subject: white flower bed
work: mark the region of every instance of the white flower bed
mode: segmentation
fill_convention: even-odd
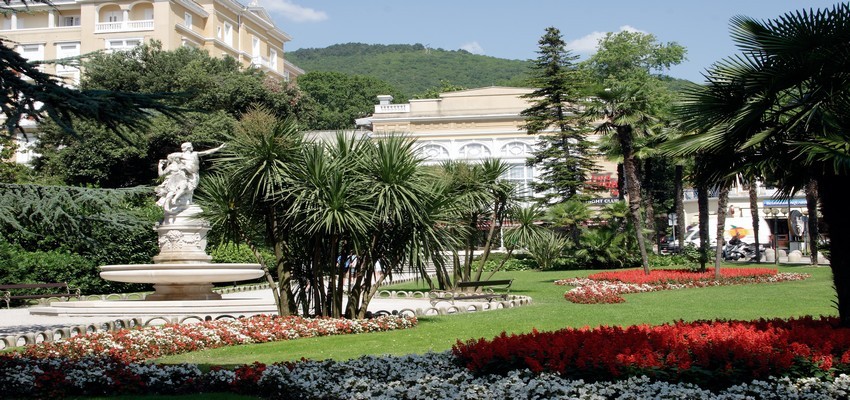
[[[476,378],[467,370],[452,363],[453,357],[448,352],[394,357],[379,357],[369,356],[344,362],[324,361],[309,361],[286,365],[271,365],[266,367],[257,383],[238,382],[238,373],[228,370],[214,370],[204,373],[193,365],[161,365],[141,363],[130,363],[121,376],[126,379],[129,373],[143,384],[147,393],[185,393],[189,390],[226,391],[230,387],[238,386],[255,394],[271,398],[292,399],[586,399],[793,399],[847,399],[850,394],[850,377],[843,374],[832,380],[778,378],[734,386],[719,392],[712,392],[693,385],[656,382],[644,377],[611,382],[590,383],[579,380],[566,380],[551,374],[534,375],[528,371],[514,371],[505,376],[489,375]],[[23,397],[35,391],[35,376],[43,369],[61,367],[65,371],[68,387],[87,388],[86,393],[96,393],[111,384],[111,376],[116,373],[115,364],[93,360],[64,361],[54,360],[32,360],[26,368],[0,371],[0,388],[2,396]]]

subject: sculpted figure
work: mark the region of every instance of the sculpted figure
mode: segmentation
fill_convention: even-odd
[[[158,174],[165,177],[163,181],[155,190],[159,198],[157,202],[166,212],[175,212],[180,208],[191,204],[194,191],[198,187],[199,179],[200,156],[211,154],[225,147],[224,143],[216,148],[198,152],[194,151],[191,142],[186,142],[181,145],[182,152],[170,153],[165,160],[160,160],[158,166]]]

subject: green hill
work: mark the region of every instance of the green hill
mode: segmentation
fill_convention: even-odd
[[[410,97],[441,86],[442,81],[453,85],[471,88],[499,85],[506,86],[521,86],[530,63],[524,60],[510,60],[473,54],[463,50],[449,50],[427,48],[421,44],[373,45],[358,43],[336,44],[325,48],[309,48],[286,52],[287,59],[307,72],[326,71],[371,76],[385,81],[398,88]]]

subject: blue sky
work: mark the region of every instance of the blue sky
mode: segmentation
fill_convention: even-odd
[[[672,76],[702,82],[701,73],[713,63],[736,52],[728,28],[730,18],[739,14],[759,19],[770,19],[792,10],[831,7],[836,1],[814,0],[802,1],[780,0],[584,0],[530,0],[524,1],[488,0],[255,0],[270,13],[279,27],[294,38],[286,46],[286,52],[301,48],[320,48],[340,43],[357,42],[371,44],[420,44],[448,50],[464,49],[477,54],[510,59],[531,59],[536,57],[537,42],[549,25],[558,28],[575,53],[584,57],[593,53],[597,38],[609,31],[634,30],[653,34],[662,42],[676,41],[688,50],[686,61],[667,72]]]

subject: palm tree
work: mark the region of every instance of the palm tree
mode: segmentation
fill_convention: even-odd
[[[450,161],[442,164],[439,172],[444,180],[447,189],[455,199],[452,207],[456,222],[453,226],[456,234],[464,238],[463,262],[458,251],[454,251],[454,272],[461,281],[479,280],[491,250],[514,196],[515,188],[509,183],[500,179],[510,166],[500,160],[489,159],[477,164],[472,164],[462,161]],[[483,250],[474,277],[472,267],[474,252],[482,244]],[[481,242],[480,234],[482,227],[486,227],[486,234]]]
[[[603,106],[595,109],[589,108],[592,112],[601,113],[604,117],[603,122],[597,127],[597,131],[615,136],[622,155],[629,209],[637,240],[643,266],[645,273],[649,275],[649,266],[644,234],[644,224],[641,214],[641,194],[640,181],[638,177],[635,142],[637,135],[641,135],[648,126],[654,123],[654,117],[642,107],[646,105],[639,100],[643,95],[636,93],[641,89],[622,85],[607,89],[599,96]]]
[[[850,140],[850,52],[847,45],[850,41],[850,4],[842,3],[828,9],[791,12],[773,20],[760,21],[745,17],[732,18],[732,37],[742,51],[741,55],[718,62],[706,74],[707,84],[689,89],[686,100],[678,110],[686,126],[695,132],[674,145],[687,152],[701,151],[713,155],[743,155],[713,173],[719,180],[749,168],[757,168],[767,176],[775,176],[786,196],[801,188],[806,180],[790,179],[804,175],[818,182],[823,218],[829,226],[832,252],[830,263],[837,295],[837,305],[842,326],[850,326],[850,231],[844,228],[850,225],[850,214],[843,210],[844,192],[850,183],[850,152],[846,145]]]
[[[586,202],[574,199],[570,199],[565,202],[556,204],[549,208],[546,213],[546,220],[556,228],[563,229],[567,237],[572,240],[573,244],[578,245],[583,224],[592,218],[592,212]]]
[[[725,223],[727,212],[728,197],[730,190],[731,182],[727,181],[722,183],[719,189],[716,228],[716,242],[714,267],[715,279],[720,279],[721,273],[720,275],[723,248],[725,243]]]
[[[285,232],[279,194],[290,183],[293,165],[299,164],[300,149],[302,145],[302,136],[295,121],[291,119],[279,122],[269,110],[258,108],[248,111],[237,126],[235,131],[227,136],[228,145],[214,163],[219,176],[204,180],[199,192],[198,200],[213,228],[218,229],[231,240],[248,243],[263,266],[273,291],[280,315],[290,315],[297,312],[292,289],[292,269],[285,261],[286,251]],[[262,259],[257,250],[260,246],[270,246],[275,256],[272,268],[268,265],[269,260]],[[278,273],[276,285],[270,273],[271,268]]]
[[[644,235],[644,224],[641,217],[641,202],[640,181],[637,173],[636,156],[639,149],[638,139],[647,136],[660,126],[660,118],[666,114],[671,94],[655,74],[681,62],[686,50],[676,43],[659,43],[653,35],[635,32],[610,33],[600,40],[598,50],[586,63],[600,88],[605,88],[596,95],[597,100],[586,109],[588,117],[601,118],[601,123],[597,128],[597,132],[614,136],[619,145],[622,156],[629,206],[645,273],[650,274]]]

